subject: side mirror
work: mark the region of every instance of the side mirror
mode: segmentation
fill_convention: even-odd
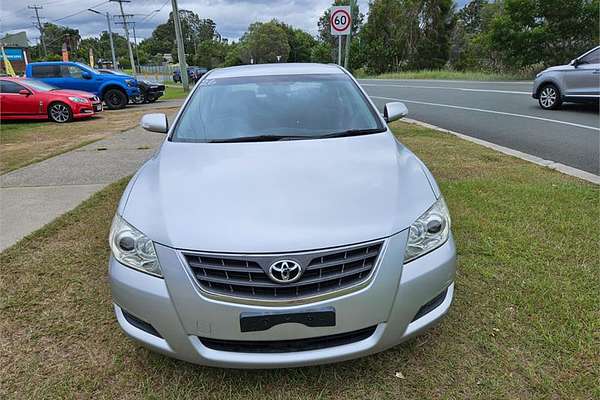
[[[570,65],[576,67],[579,65],[579,59],[573,59],[572,61],[571,59]]]
[[[18,94],[21,95],[27,96],[31,95],[31,92],[30,91],[26,89],[23,89],[19,91]]]
[[[88,72],[82,72],[82,78],[88,80],[92,78],[91,74]]]
[[[142,117],[141,122],[141,127],[146,130],[153,132],[162,133],[168,133],[168,123],[167,116],[163,113],[152,113],[150,114],[146,114]]]
[[[390,122],[403,118],[408,114],[408,110],[404,103],[398,102],[392,102],[385,104],[383,115],[385,121],[389,123]]]

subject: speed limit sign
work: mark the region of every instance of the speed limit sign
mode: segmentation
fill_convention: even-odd
[[[333,6],[331,9],[330,17],[331,35],[348,35],[350,32],[352,23],[351,12],[351,6]]]

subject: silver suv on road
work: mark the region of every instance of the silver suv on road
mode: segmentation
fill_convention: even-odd
[[[109,272],[116,318],[125,333],[155,351],[190,362],[219,367],[256,368],[287,367],[334,362],[371,354],[401,343],[435,324],[448,312],[454,295],[455,247],[450,228],[450,217],[440,190],[428,169],[413,153],[396,140],[386,124],[407,114],[402,103],[387,103],[382,116],[354,78],[338,66],[313,64],[273,64],[215,69],[203,76],[192,91],[169,130],[165,114],[148,114],[142,120],[143,128],[168,135],[157,153],[132,178],[121,199],[111,228]]]
[[[540,106],[544,109],[556,109],[560,107],[563,102],[597,102],[600,97],[600,45],[571,61],[568,65],[563,65],[551,67],[539,73],[536,77],[533,88],[533,98],[538,99]]]

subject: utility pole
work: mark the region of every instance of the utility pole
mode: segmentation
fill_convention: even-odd
[[[39,12],[40,9],[43,9],[43,7],[39,5],[29,5],[28,7],[29,9],[33,9],[35,12],[36,17],[37,21],[37,27],[40,33],[40,40],[44,52],[44,56],[47,57],[47,50],[46,45],[44,40],[43,27],[40,21]]]
[[[185,57],[185,51],[180,22],[177,3],[177,0],[171,0],[173,16],[175,27],[177,50],[180,69],[180,74],[183,86],[184,91],[189,91],[189,85],[187,69],[187,65]]]
[[[134,43],[135,53],[137,61],[138,71],[141,73],[140,61],[136,35],[135,26],[135,22],[131,22],[132,26],[134,39]]]
[[[106,13],[106,17],[107,21],[109,38],[111,50],[112,61],[113,65],[113,69],[118,69],[118,66],[116,58],[114,45],[112,32],[110,19],[110,15],[107,11]],[[103,14],[97,11],[92,9],[88,9],[88,11],[101,15],[103,15]]]
[[[128,47],[128,51],[133,75],[136,75],[136,71],[135,62],[131,45],[127,23],[127,17],[124,13],[123,8],[123,3],[129,3],[131,0],[108,0],[114,2],[118,2],[120,7],[121,16],[125,32]]]
[[[349,57],[352,32],[352,26],[353,20],[350,27],[350,31],[346,37],[345,46],[344,68],[348,69]],[[358,7],[356,3],[356,0],[351,0],[350,3],[350,15],[352,16],[353,11]]]

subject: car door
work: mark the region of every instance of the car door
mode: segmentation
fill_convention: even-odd
[[[565,82],[567,87],[565,95],[568,97],[595,97],[600,96],[600,48],[597,48],[579,58],[575,67],[566,73]]]
[[[13,81],[7,80],[0,80],[0,109],[3,115],[24,116],[35,115],[39,113],[39,102],[37,101],[35,93],[23,86]],[[23,90],[27,90],[28,95],[19,93]]]
[[[96,84],[94,81],[95,76],[90,72],[84,69],[79,66],[73,64],[61,65],[61,70],[63,77],[65,88],[85,91],[93,93],[96,91],[95,88]]]

